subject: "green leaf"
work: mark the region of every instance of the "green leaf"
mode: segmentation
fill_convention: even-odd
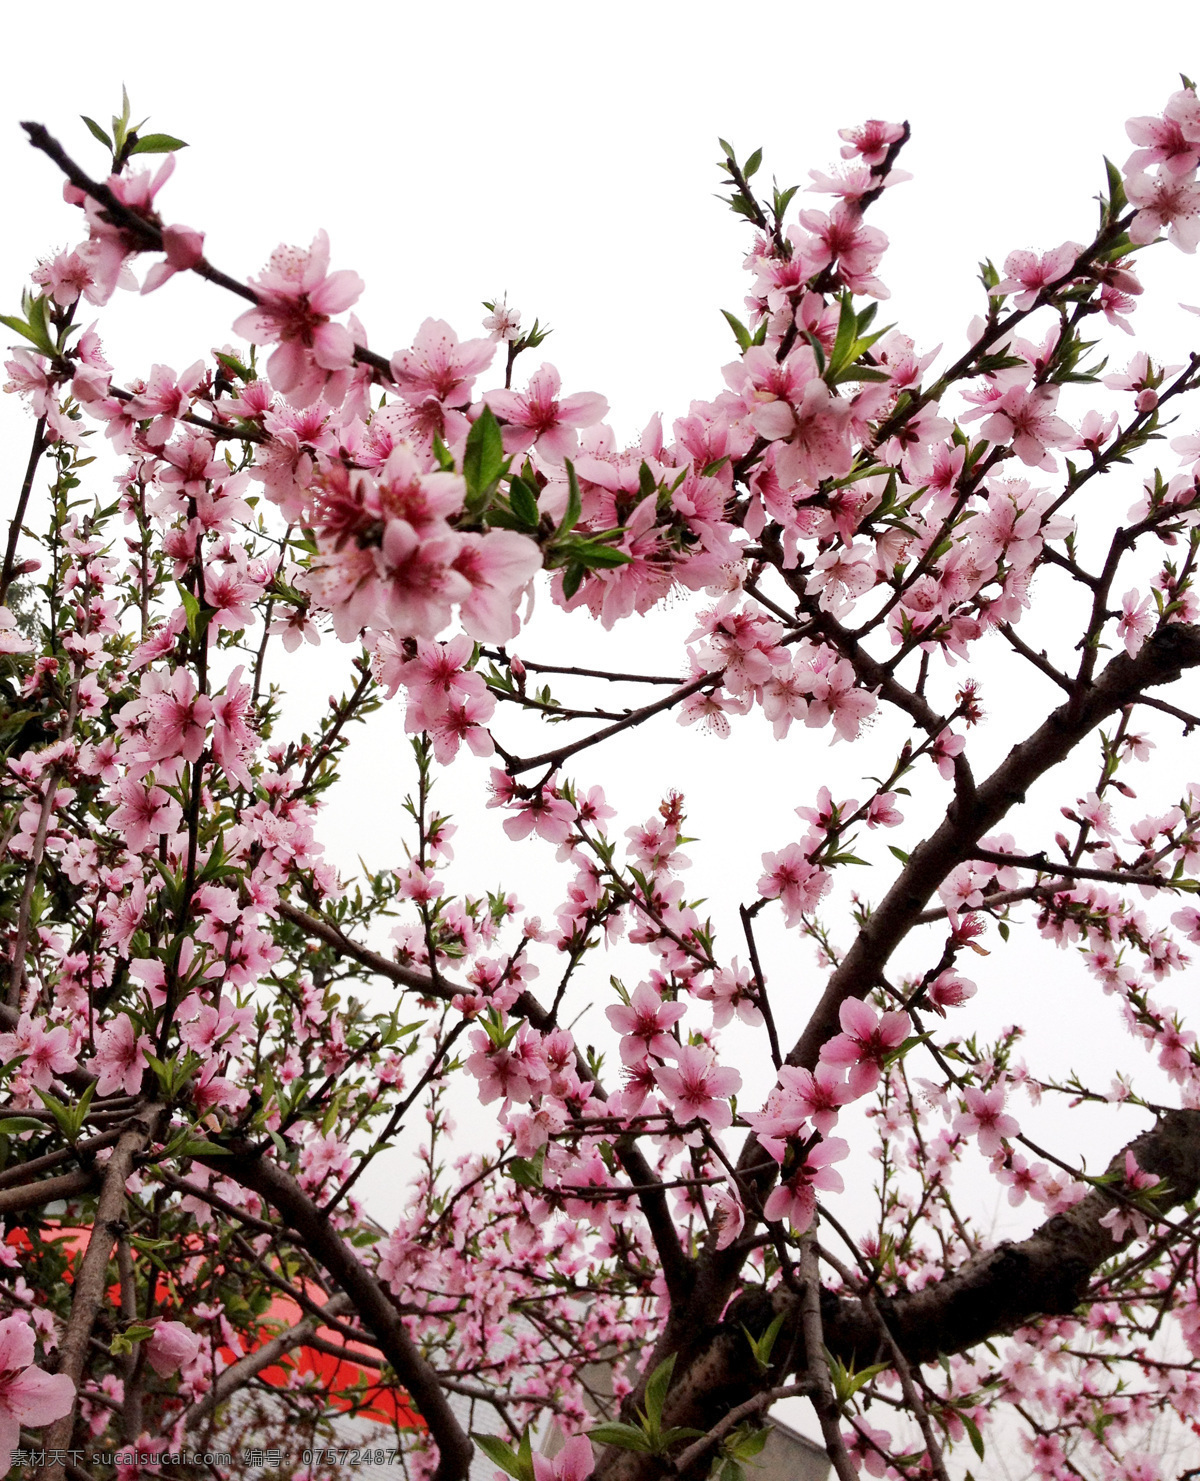
[[[72,1142],[78,1139],[95,1093],[97,1082],[92,1082],[84,1092],[79,1102],[72,1106],[68,1106],[51,1094],[35,1086],[36,1092],[53,1116],[60,1130],[66,1139]]]
[[[974,1451],[981,1460],[985,1458],[985,1446],[976,1422],[969,1414],[959,1410],[959,1416],[967,1432]]]
[[[757,1364],[761,1372],[765,1372],[769,1369],[771,1352],[784,1322],[785,1314],[780,1312],[773,1320],[761,1337],[757,1339],[743,1325],[743,1330],[749,1342]]]
[[[744,163],[742,172],[745,179],[748,180],[757,172],[761,165],[762,159],[762,149],[760,148],[754,151]]]
[[[467,487],[467,508],[471,513],[480,513],[504,470],[503,440],[499,425],[489,407],[485,406],[468,434],[463,459],[463,474]]]
[[[435,432],[433,436],[433,450],[441,471],[453,471],[455,465],[453,457],[440,435]]]
[[[139,137],[129,152],[131,155],[157,153],[168,153],[188,146],[186,142],[165,133],[153,133]]]
[[[650,1452],[651,1446],[644,1432],[635,1426],[622,1423],[604,1423],[588,1432],[588,1439],[598,1445],[612,1445],[620,1448],[646,1453]]]
[[[656,481],[652,472],[644,460],[639,466],[639,493],[641,500],[656,494],[657,486]]]
[[[734,315],[726,310],[720,310],[733,332],[739,346],[743,352],[749,349],[751,345],[751,336],[745,325]]]
[[[531,1463],[528,1470],[523,1469],[520,1458],[510,1445],[496,1437],[472,1432],[471,1437],[478,1448],[495,1464],[518,1481],[531,1481],[533,1472]]]
[[[511,479],[509,500],[513,513],[523,525],[536,529],[540,518],[540,511],[534,494],[524,480],[515,476]]]
[[[910,855],[896,845],[888,845],[889,851],[902,863],[907,865],[909,862]]]
[[[675,1362],[674,1353],[654,1370],[647,1382],[645,1394],[646,1413],[651,1425],[655,1430],[659,1427],[663,1409]]]
[[[182,1157],[206,1157],[232,1155],[231,1149],[210,1141],[198,1139],[194,1140],[188,1139],[182,1146],[173,1149],[174,1155]]]
[[[609,545],[597,541],[578,544],[572,553],[586,569],[615,568],[630,562],[631,558],[628,554]]]
[[[698,1438],[703,1435],[704,1431],[689,1427],[676,1426],[668,1428],[659,1435],[657,1443],[654,1448],[654,1454],[663,1455],[671,1446],[685,1439]]]
[[[1106,156],[1104,160],[1108,180],[1109,190],[1110,208],[1112,215],[1117,216],[1123,211],[1128,203],[1125,193],[1122,173]]]
[[[111,151],[113,150],[113,144],[109,135],[97,122],[85,115],[81,115],[82,120],[94,137]]]
[[[523,1187],[540,1190],[543,1186],[543,1173],[544,1147],[534,1159],[519,1157],[513,1158],[508,1164],[508,1170],[514,1181]]]
[[[29,321],[9,316],[0,315],[0,322],[24,337],[32,343],[44,354],[52,356],[55,352],[54,346],[50,341],[43,314],[36,318],[31,308]],[[45,303],[40,298],[36,303]]]
[[[739,1460],[748,1460],[759,1454],[765,1446],[770,1436],[770,1428],[766,1425],[756,1429],[743,1424],[726,1439],[724,1449],[727,1454]]]
[[[838,327],[834,345],[830,359],[830,368],[835,375],[839,372],[850,362],[857,337],[858,317],[853,307],[850,292],[842,294]]]
[[[132,1352],[135,1344],[152,1335],[154,1328],[146,1325],[131,1325],[121,1332],[114,1335],[110,1343],[110,1354],[116,1356],[127,1355]]]
[[[14,1116],[0,1120],[0,1135],[9,1136],[29,1131],[38,1131],[46,1129],[44,1123],[31,1117]]]
[[[573,462],[569,459],[564,459],[568,477],[569,492],[567,508],[562,522],[556,533],[559,538],[572,530],[580,517],[582,505],[581,495]]]

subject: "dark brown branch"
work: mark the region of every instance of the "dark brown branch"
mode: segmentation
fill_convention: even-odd
[[[1200,665],[1200,626],[1173,625],[1152,636],[1134,659],[1123,653],[1112,659],[1094,683],[1080,688],[1077,698],[1059,707],[968,796],[957,795],[940,827],[914,850],[901,873],[828,980],[826,991],[786,1063],[814,1069],[825,1041],[838,1031],[840,1004],[852,997],[864,998],[877,984],[893,952],[915,926],[928,900],[951,871],[973,855],[981,837],[990,832],[1041,776],[1065,759],[1089,732],[1149,687],[1175,681],[1184,670]],[[726,1251],[707,1248],[698,1265],[691,1300],[674,1309],[647,1366],[648,1370],[674,1351],[682,1387],[694,1388],[698,1407],[692,1418],[680,1418],[674,1406],[670,1423],[711,1425],[715,1398],[729,1379],[719,1375],[721,1361],[709,1338],[736,1289],[746,1249],[731,1245]],[[739,1179],[745,1186],[749,1207],[764,1199],[778,1172],[751,1135],[739,1155]],[[627,1478],[641,1473],[627,1462],[605,1460],[605,1478]],[[863,1341],[874,1352],[880,1339],[874,1325],[862,1311]],[[913,1362],[907,1339],[888,1315],[889,1326]],[[739,1372],[745,1369],[744,1349],[729,1360]],[[736,1383],[730,1403],[744,1400],[746,1390]],[[765,1322],[747,1323],[753,1331],[765,1329]],[[945,1341],[936,1329],[930,1332],[931,1340]],[[1019,1289],[1009,1273],[1005,1280]]]
[[[309,935],[323,941],[340,953],[381,976],[399,985],[432,997],[444,997],[448,1000],[453,992],[439,992],[429,974],[405,966],[355,942],[341,931],[339,927],[322,916],[311,914],[287,902],[280,902],[277,908],[278,915]]]
[[[720,683],[722,670],[692,680],[659,701],[632,712],[617,722],[574,742],[530,758],[511,758],[505,767],[509,774],[514,776],[533,769],[556,768],[568,758],[677,705],[704,687]]]
[[[692,1264],[682,1247],[665,1193],[637,1144],[634,1136],[619,1137],[615,1147],[623,1167],[639,1190],[637,1196],[663,1266],[664,1275],[670,1294],[681,1297],[692,1289]],[[280,916],[385,978],[428,997],[449,1001],[460,989],[441,978],[436,984],[428,974],[403,966],[350,940],[335,924],[284,902],[278,908]],[[554,1026],[548,1012],[528,990],[522,992],[510,1011],[541,1032],[550,1032]],[[597,1085],[597,1094],[607,1098],[583,1056],[576,1051],[576,1067],[581,1079]]]
[[[43,1172],[47,1171],[76,1156],[86,1162],[98,1151],[119,1141],[123,1127],[118,1126],[99,1135],[4,1169],[0,1174],[0,1190],[25,1184]]]
[[[1151,1128],[1118,1152],[1107,1169],[1116,1179],[1111,1185],[1094,1187],[1078,1204],[1046,1221],[1026,1240],[1001,1244],[972,1258],[939,1282],[886,1299],[877,1291],[873,1295],[878,1311],[852,1293],[820,1292],[820,1317],[824,1346],[845,1365],[859,1368],[891,1358],[891,1342],[881,1343],[880,1317],[910,1370],[1012,1332],[1044,1316],[1072,1314],[1087,1298],[1093,1274],[1134,1241],[1130,1229],[1117,1238],[1102,1219],[1129,1201],[1124,1185],[1126,1151],[1133,1153],[1139,1167],[1161,1179],[1154,1209],[1161,1218],[1200,1191],[1200,1110],[1170,1110]],[[777,1314],[786,1317],[775,1348],[782,1353],[793,1343],[790,1371],[808,1373],[802,1295],[782,1283],[769,1293],[757,1286],[736,1298],[715,1323],[691,1332],[681,1348],[662,1423],[710,1429],[717,1420],[787,1375],[759,1373],[747,1359],[745,1332],[762,1333]],[[600,1468],[607,1481],[630,1481],[649,1473],[629,1454],[610,1452]]]
[[[99,1174],[93,1169],[82,1169],[73,1172],[30,1182],[20,1186],[6,1188],[0,1192],[0,1216],[42,1206],[59,1200],[71,1198],[82,1193],[93,1191],[99,1184]]]
[[[77,188],[101,205],[110,222],[129,233],[137,243],[136,250],[164,251],[162,230],[157,222],[126,206],[108,186],[94,180],[84,172],[40,123],[25,121],[22,125],[34,147],[47,155]],[[202,257],[190,270],[207,280],[256,305],[259,297],[253,288],[218,269]],[[356,360],[371,367],[389,380],[392,376],[388,359],[356,343],[354,350]]]
[[[977,847],[970,853],[973,859],[1022,870],[1031,870],[1068,880],[1077,878],[1102,882],[1170,888],[1174,882],[1162,875],[1135,870],[1106,870],[1053,862],[1043,853],[1034,856],[1009,854]]]
[[[1200,626],[1172,625],[1150,639],[1134,659],[1123,653],[1113,659],[1095,683],[1055,710],[1029,738],[1013,747],[1005,761],[977,788],[970,807],[954,802],[941,826],[912,852],[909,861],[829,980],[824,996],[788,1058],[789,1064],[815,1068],[822,1044],[838,1029],[838,1009],[848,997],[863,997],[873,988],[891,956],[939,885],[956,866],[975,855],[979,839],[994,828],[1040,777],[1064,760],[1087,734],[1149,686],[1173,682],[1187,669],[1200,665]]]
[[[126,1204],[126,1182],[140,1153],[155,1134],[164,1109],[158,1105],[146,1106],[131,1126],[123,1132],[104,1169],[103,1184],[87,1246],[77,1272],[73,1288],[70,1317],[58,1352],[57,1372],[70,1377],[78,1393],[92,1329],[107,1292],[109,1264]],[[47,1436],[47,1450],[69,1450],[75,1421],[77,1400],[68,1413],[54,1423]],[[61,1461],[48,1467],[47,1481],[61,1481],[64,1473]]]
[[[415,1345],[394,1304],[378,1282],[290,1174],[251,1148],[243,1145],[232,1157],[214,1156],[212,1166],[261,1196],[299,1236],[305,1247],[349,1297],[359,1318],[370,1328],[380,1348],[429,1427],[440,1453],[434,1481],[465,1481],[473,1454],[472,1443],[458,1422],[435,1375]]]
[[[1172,716],[1183,722],[1185,736],[1189,734],[1200,725],[1200,717],[1160,699],[1144,695],[1138,695],[1133,703],[1150,707]]]
[[[0,606],[6,605],[8,590],[15,572],[16,552],[38,462],[48,444],[45,435],[46,417],[38,417],[35,428],[33,441],[14,515],[9,527],[8,540],[2,570],[0,574]]]
[[[206,1394],[190,1406],[183,1416],[183,1427],[190,1430],[207,1417],[246,1383],[298,1346],[317,1345],[315,1335],[319,1320],[314,1316],[307,1316],[292,1327],[279,1334],[223,1371]],[[350,1302],[343,1296],[335,1296],[322,1311],[331,1316],[348,1309]]]

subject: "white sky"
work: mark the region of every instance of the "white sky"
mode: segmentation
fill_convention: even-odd
[[[544,350],[571,390],[603,391],[619,435],[632,437],[656,410],[669,420],[720,389],[720,371],[736,348],[718,310],[741,311],[750,231],[717,200],[716,135],[766,154],[761,178],[802,184],[837,158],[836,129],[870,117],[909,118],[914,135],[900,162],[916,179],[888,193],[870,217],[894,242],[880,272],[894,293],[878,322],[898,322],[925,350],[943,341],[955,354],[981,301],[975,263],[1026,246],[1043,250],[1092,231],[1104,155],[1126,159],[1125,118],[1159,110],[1183,71],[1200,73],[1200,26],[1194,6],[985,8],[935,2],[902,7],[865,0],[844,10],[764,1],[743,12],[706,3],[496,4],[300,8],[250,3],[209,13],[132,2],[117,21],[73,0],[52,9],[9,5],[0,19],[0,45],[11,60],[0,115],[0,169],[9,205],[0,245],[0,312],[15,312],[21,285],[38,256],[79,239],[79,214],[62,203],[56,170],[26,145],[17,120],[41,120],[85,166],[101,174],[104,156],[77,118],[85,111],[106,124],[126,83],[138,118],[190,141],[161,200],[166,217],[206,230],[208,258],[237,277],[256,272],[279,240],[305,243],[324,225],[332,237],[333,267],[354,267],[368,283],[357,309],[379,351],[405,345],[425,316],[446,317],[464,337],[479,333],[480,300],[500,294],[555,329]],[[802,732],[786,747],[769,746],[756,722],[748,751],[702,739],[667,722],[624,738],[605,761],[575,767],[579,782],[605,781],[621,809],[621,829],[647,815],[670,784],[688,791],[694,846],[690,894],[752,899],[760,853],[801,836],[791,808],[810,801],[822,780],[861,797],[862,776],[886,766],[881,738],[828,750],[826,732]],[[977,1018],[986,1033],[1023,1016],[1041,1022],[1042,1065],[1090,1064],[1102,1086],[1130,1040],[1110,1030],[1117,1016],[1061,954],[1038,952],[979,961]],[[227,339],[239,306],[197,279],[178,279],[146,300],[120,294],[100,319],[107,354],[125,381],[160,360],[179,369]],[[338,798],[327,836],[338,860],[399,861],[389,829],[405,787],[398,711],[372,732]],[[1198,261],[1162,247],[1145,257],[1137,342],[1157,359],[1184,360],[1197,324],[1174,305],[1200,301]],[[462,821],[461,882],[478,890],[499,881],[547,907],[560,896],[562,874],[548,849],[504,850],[492,815]],[[677,609],[657,625],[630,623],[607,640],[578,618],[519,645],[526,656],[557,661],[587,645],[613,662],[680,670],[678,642],[646,652],[664,633],[686,631],[687,613]],[[764,946],[782,1017],[798,1027],[819,986],[808,949],[780,934]],[[1035,723],[1055,701],[1007,669],[984,695],[997,730],[986,751],[998,755],[1027,717]],[[12,506],[30,427],[12,396],[0,398],[0,471]],[[1062,1135],[1102,1160],[1133,1123],[1089,1129],[1044,1110],[1036,1135]],[[1165,743],[1146,779],[1146,810],[1178,793],[1182,751]],[[349,654],[330,645],[303,684],[310,704],[336,686]],[[730,1052],[747,1078],[746,1106],[766,1088],[749,1041],[730,1035]],[[376,1181],[376,1208],[386,1219],[393,1176]],[[1168,986],[1167,1001],[1187,1000],[1195,975]],[[1133,479],[1113,499],[1121,512],[1137,490]],[[1112,335],[1119,366],[1136,344]],[[598,988],[615,967],[596,961]],[[883,883],[853,882],[877,898]],[[728,930],[718,949],[739,950]]]

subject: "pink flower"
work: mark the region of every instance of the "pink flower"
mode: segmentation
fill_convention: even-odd
[[[1073,429],[1054,414],[1060,387],[1041,385],[1028,389],[1017,386],[1010,387],[993,406],[992,413],[980,428],[981,435],[993,443],[1011,443],[1015,452],[1025,465],[1054,471],[1056,463],[1048,448],[1069,443],[1074,437]]]
[[[619,1004],[606,1008],[605,1013],[611,1025],[622,1035],[620,1050],[623,1065],[637,1065],[650,1055],[660,1058],[675,1055],[679,1046],[668,1030],[686,1013],[686,1004],[678,1002],[665,1002],[649,983],[641,983],[631,996],[629,1005]]]
[[[782,1162],[789,1139],[806,1134],[809,1120],[821,1136],[828,1136],[836,1123],[839,1109],[854,1098],[840,1070],[822,1062],[814,1072],[785,1065],[779,1072],[777,1084],[772,1089],[762,1112],[749,1114],[745,1118],[753,1128],[763,1148],[777,1161]]]
[[[1117,631],[1123,642],[1130,657],[1135,656],[1157,624],[1157,613],[1152,596],[1148,595],[1139,602],[1137,589],[1133,588],[1126,592],[1122,600],[1122,610],[1117,625]]]
[[[150,846],[157,847],[159,835],[172,833],[179,827],[182,817],[179,807],[164,789],[154,786],[148,788],[133,777],[119,781],[107,796],[118,804],[108,820],[109,828],[121,835],[129,851],[140,852]]]
[[[775,449],[775,470],[782,485],[788,489],[800,482],[815,488],[825,477],[843,477],[853,466],[853,450],[850,433],[851,406],[849,401],[835,395],[821,378],[808,380],[798,405],[790,407],[780,401],[777,423],[772,426],[772,435],[789,439]]]
[[[147,1054],[152,1051],[151,1041],[146,1034],[137,1035],[134,1025],[128,1014],[122,1013],[98,1035],[92,1067],[98,1076],[97,1092],[102,1096],[121,1091],[129,1095],[137,1094],[142,1076],[148,1065]]]
[[[63,307],[75,302],[94,282],[90,269],[82,257],[75,251],[61,253],[51,260],[42,262],[31,274],[32,280],[47,290],[56,303]]]
[[[16,1031],[0,1035],[0,1054],[6,1064],[21,1054],[26,1057],[20,1071],[33,1086],[49,1091],[55,1076],[66,1074],[77,1067],[77,1059],[71,1048],[71,1038],[69,1030],[61,1024],[48,1029],[44,1021],[34,1021],[27,1012],[19,1016]]]
[[[1045,1202],[1045,1196],[1041,1187],[1041,1180],[1048,1170],[1047,1164],[1039,1162],[1030,1165],[1022,1155],[1014,1153],[1011,1158],[1011,1165],[998,1169],[996,1176],[1000,1182],[1009,1185],[1008,1202],[1018,1207],[1028,1195],[1038,1202]]]
[[[967,1110],[959,1114],[954,1121],[954,1130],[965,1136],[977,1135],[980,1152],[987,1156],[995,1156],[1003,1151],[1003,1138],[1015,1136],[1019,1131],[1019,1123],[1012,1117],[1002,1112],[1007,1094],[1002,1080],[987,1092],[970,1086],[964,1092]]]
[[[527,1103],[547,1086],[551,1075],[542,1056],[540,1036],[527,1025],[522,1025],[513,1039],[497,1043],[483,1030],[472,1032],[471,1041],[474,1051],[466,1061],[466,1069],[479,1080],[479,1098],[484,1105],[501,1097],[519,1103]]]
[[[173,370],[166,366],[155,364],[144,387],[127,404],[128,411],[138,419],[153,419],[144,435],[147,442],[153,447],[161,447],[173,435],[177,419],[187,412],[190,394],[204,381],[205,369],[203,362],[197,361],[177,379]]]
[[[892,1011],[879,1014],[867,1004],[855,998],[848,998],[840,1005],[839,1019],[843,1032],[829,1040],[822,1048],[820,1058],[822,1064],[849,1068],[849,1087],[853,1099],[871,1092],[878,1083],[885,1063],[911,1033],[911,1022],[906,1011]]]
[[[37,1427],[53,1422],[69,1413],[75,1399],[75,1385],[67,1375],[47,1373],[33,1365],[35,1346],[34,1328],[22,1317],[12,1316],[0,1321],[0,1456],[7,1458],[19,1446],[21,1425]]]
[[[938,975],[926,990],[926,996],[931,1006],[940,1014],[944,1016],[947,1007],[959,1006],[975,995],[977,989],[975,984],[958,976],[953,970],[947,969]]]
[[[868,828],[874,828],[879,826],[894,827],[903,822],[903,816],[895,806],[897,794],[893,792],[877,793],[869,803],[867,818]]]
[[[839,130],[839,136],[844,142],[840,149],[841,157],[848,159],[858,157],[869,167],[883,164],[891,144],[898,142],[904,135],[904,125],[871,118],[859,126]]]
[[[502,295],[499,299],[495,300],[490,313],[481,323],[493,340],[511,341],[520,337],[520,327],[521,311],[507,304],[506,295]]]
[[[814,671],[810,692],[810,700],[804,723],[810,727],[822,726],[832,720],[836,739],[855,740],[863,723],[875,712],[877,705],[874,695],[856,686],[855,670],[847,659],[838,659],[823,669]]]
[[[1146,1216],[1137,1208],[1127,1203],[1116,1203],[1112,1209],[1100,1219],[1100,1223],[1109,1229],[1114,1240],[1121,1241],[1129,1234],[1144,1240],[1149,1232]],[[1160,1178],[1141,1169],[1132,1151],[1127,1151],[1125,1157],[1125,1191],[1134,1197],[1159,1184]]]
[[[768,899],[780,898],[785,914],[785,924],[790,927],[798,923],[804,915],[812,910],[826,892],[830,883],[828,875],[810,862],[800,844],[793,844],[778,853],[763,853],[762,858],[765,872],[756,885],[760,895]]]
[[[728,1248],[740,1235],[745,1225],[745,1210],[735,1190],[727,1185],[720,1185],[713,1197],[713,1210],[714,1222],[719,1230],[716,1248],[721,1249]]]
[[[436,759],[440,764],[446,764],[453,759],[463,742],[476,757],[485,758],[495,755],[495,742],[484,724],[494,713],[495,704],[490,695],[476,696],[472,695],[449,705],[429,726]]]
[[[764,1021],[762,1013],[755,1003],[755,991],[751,972],[748,967],[739,967],[735,957],[731,968],[714,971],[711,983],[694,988],[696,998],[713,1003],[713,1028],[723,1027],[736,1015],[739,1020],[751,1026],[760,1026]]]
[[[215,763],[243,787],[251,789],[253,784],[244,757],[254,746],[254,735],[250,728],[249,719],[252,713],[252,690],[250,684],[241,682],[243,667],[238,665],[227,680],[224,692],[212,701],[213,719],[212,748]]]
[[[460,619],[465,630],[473,637],[485,642],[506,643],[514,637],[519,626],[516,611],[520,596],[542,565],[541,551],[536,542],[514,531],[494,530],[482,535],[464,534],[453,564],[455,571],[470,583],[471,591],[460,603]]]
[[[944,729],[939,733],[929,751],[929,755],[937,764],[940,773],[947,781],[954,778],[954,758],[963,752],[965,745],[965,738]]]
[[[586,1481],[594,1469],[595,1459],[591,1442],[586,1435],[576,1435],[565,1443],[560,1451],[551,1460],[540,1454],[533,1455],[534,1481]]]
[[[356,302],[365,286],[356,272],[344,270],[329,275],[329,240],[326,231],[320,230],[307,250],[282,245],[275,250],[262,274],[250,283],[258,295],[258,304],[235,320],[234,331],[257,344],[278,343],[266,367],[272,384],[297,406],[307,406],[318,397],[329,372],[347,370],[353,365],[354,341],[347,327],[332,323],[330,317],[347,309]]]
[[[460,408],[470,403],[473,380],[491,363],[497,347],[492,339],[476,339],[460,343],[457,335],[450,325],[440,320],[426,319],[419,328],[410,350],[396,351],[391,360],[392,374],[402,399],[417,407],[428,397],[432,397],[446,407]],[[468,429],[464,419],[462,433]]]
[[[1009,253],[1004,265],[1005,279],[988,291],[995,295],[1017,293],[1013,306],[1022,311],[1032,308],[1043,288],[1065,276],[1082,250],[1079,244],[1069,241],[1058,248],[1044,254],[1039,258],[1035,252],[1020,250]]]
[[[197,692],[189,670],[181,666],[174,670],[165,689],[151,700],[147,738],[150,761],[181,758],[195,765],[204,749],[207,725],[212,716],[212,704],[208,697]]]
[[[575,817],[571,804],[564,799],[556,796],[546,787],[525,798],[515,798],[510,805],[514,808],[514,815],[505,820],[503,827],[510,839],[517,841],[534,833],[551,843],[562,844],[570,835]]]
[[[178,272],[192,268],[201,261],[203,253],[204,233],[182,225],[173,225],[163,228],[164,261],[153,266],[147,274],[140,292],[144,294],[154,291],[165,283]]]
[[[89,239],[76,250],[91,275],[91,284],[81,285],[85,296],[94,304],[106,304],[116,287],[136,288],[136,281],[126,262],[129,258],[144,249],[144,240],[110,221],[102,204],[72,185],[64,188],[64,198],[84,208],[89,227]],[[153,175],[147,170],[121,175],[110,175],[105,183],[117,198],[134,213],[157,224],[158,218],[154,208],[154,199],[175,170],[175,155],[170,153]]]
[[[350,1150],[331,1132],[314,1136],[305,1144],[300,1157],[301,1181],[307,1188],[318,1188],[328,1179],[340,1180],[351,1166]]]
[[[524,393],[500,390],[488,392],[484,399],[496,415],[504,420],[504,450],[515,455],[534,448],[550,463],[559,463],[576,452],[578,445],[577,429],[597,425],[608,413],[608,401],[597,393],[581,393],[559,400],[560,376],[552,365],[544,363],[531,377]]]
[[[179,1321],[160,1321],[145,1342],[145,1349],[149,1363],[160,1377],[166,1378],[194,1361],[201,1350],[201,1337]]]
[[[864,293],[882,299],[890,296],[887,288],[873,274],[887,247],[889,239],[880,229],[864,225],[859,207],[848,200],[840,200],[828,215],[816,210],[804,210],[799,213],[799,221],[816,240],[805,244],[805,257],[814,272],[835,262],[842,282],[855,293]]]
[[[874,1428],[861,1418],[855,1418],[848,1432],[842,1432],[848,1453],[857,1469],[865,1468],[870,1476],[882,1478],[891,1469],[885,1457],[892,1449],[892,1436],[886,1431]]]
[[[1200,163],[1196,126],[1196,94],[1181,89],[1168,102],[1164,117],[1145,116],[1129,119],[1126,123],[1126,131],[1132,142],[1139,146],[1126,161],[1125,173],[1142,171],[1156,164],[1161,164],[1165,173],[1172,176],[1190,175]]]
[[[849,1151],[849,1144],[841,1138],[827,1138],[817,1143],[808,1153],[801,1168],[772,1191],[764,1206],[764,1215],[767,1220],[787,1218],[796,1233],[802,1233],[811,1225],[816,1209],[816,1191],[842,1192],[845,1182],[830,1164],[847,1158]]]
[[[715,1130],[725,1129],[732,1124],[732,1111],[726,1098],[741,1088],[741,1076],[735,1069],[719,1066],[713,1051],[707,1047],[689,1045],[679,1049],[676,1067],[660,1066],[653,1071],[655,1080],[671,1105],[678,1120],[685,1123],[697,1117],[705,1121]]]
[[[408,521],[397,518],[386,523],[382,545],[382,570],[377,592],[386,625],[399,635],[432,638],[450,622],[453,604],[468,597],[472,589],[468,580],[453,567],[461,548],[461,537],[450,531],[423,539]],[[354,580],[359,576],[359,561],[370,552],[348,550],[339,557],[329,557],[324,570],[342,569]],[[375,562],[363,560],[368,582],[378,568]],[[351,628],[359,625],[347,612],[346,620]]]
[[[1167,230],[1169,242],[1188,253],[1194,253],[1200,241],[1200,187],[1193,178],[1174,176],[1169,174],[1154,176],[1136,172],[1125,180],[1126,193],[1131,204],[1139,208],[1129,228],[1129,239],[1137,245],[1145,245],[1155,240],[1162,230]]]

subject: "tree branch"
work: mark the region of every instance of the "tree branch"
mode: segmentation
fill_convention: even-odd
[[[303,1320],[281,1333],[222,1372],[208,1393],[191,1405],[183,1417],[184,1428],[190,1430],[211,1414],[246,1383],[298,1346],[305,1345],[315,1336],[319,1323],[315,1316],[307,1316]],[[350,1301],[343,1293],[332,1299],[322,1310],[327,1315],[333,1316],[350,1309]]]
[[[104,1170],[103,1184],[88,1243],[75,1280],[69,1320],[59,1349],[57,1372],[68,1376],[76,1387],[76,1400],[67,1414],[55,1422],[47,1436],[47,1450],[64,1451],[70,1448],[82,1375],[93,1324],[108,1292],[108,1267],[125,1207],[126,1185],[137,1157],[154,1136],[165,1108],[156,1104],[147,1105],[124,1132],[110,1156]],[[61,1460],[48,1467],[47,1481],[62,1481],[64,1470]]]
[[[434,1481],[466,1481],[473,1453],[473,1444],[461,1428],[434,1373],[417,1348],[391,1299],[305,1192],[289,1173],[244,1144],[230,1156],[213,1156],[211,1165],[261,1196],[301,1238],[304,1245],[350,1299],[359,1318],[370,1328],[384,1354],[428,1425],[440,1453]]]
[[[96,1169],[82,1169],[65,1174],[30,1182],[23,1185],[0,1190],[0,1216],[23,1211],[93,1190],[99,1184],[100,1176]]]

